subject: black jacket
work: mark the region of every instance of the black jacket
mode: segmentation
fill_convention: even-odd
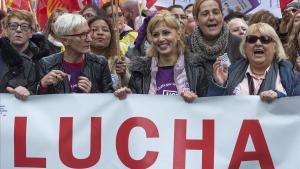
[[[0,73],[0,93],[6,93],[6,87],[9,86],[15,88],[19,86],[22,86],[28,89],[31,93],[35,93],[36,85],[36,70],[34,64],[30,61],[18,53],[10,44],[9,40],[6,38],[1,38],[0,41],[0,56],[2,59],[4,63],[4,67],[3,67],[1,72]]]
[[[113,92],[111,76],[107,61],[103,56],[99,56],[92,54],[85,54],[85,64],[81,71],[81,75],[87,77],[92,83],[91,93],[109,93]],[[62,66],[63,58],[63,53],[57,53],[43,58],[39,61],[38,68],[39,78],[40,80],[48,73],[52,70],[59,70],[63,71],[63,64]],[[48,86],[47,94],[62,93],[71,93],[71,89],[69,84],[67,76],[64,80],[55,85]],[[43,94],[43,93],[38,86],[38,94]],[[80,89],[79,92],[83,92]]]
[[[132,59],[128,69],[132,72],[131,77],[128,86],[132,91],[133,93],[140,94],[148,94],[150,86],[151,78],[151,58],[147,57],[137,57],[133,59]],[[193,54],[189,53],[185,53],[185,68],[187,76],[188,81],[191,91],[195,92],[199,97],[207,95],[206,94],[208,85],[208,81],[203,66],[199,61],[198,57]]]
[[[23,52],[24,55],[28,56],[28,57],[32,62],[37,63],[42,58],[50,55],[51,53],[50,54],[49,44],[47,40],[43,34],[38,33],[34,33],[33,32],[32,37],[29,41],[29,45],[27,49],[24,51]]]

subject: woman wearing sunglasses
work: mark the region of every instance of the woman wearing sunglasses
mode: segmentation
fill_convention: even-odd
[[[270,25],[263,23],[258,23],[250,26],[247,31],[246,36],[242,41],[240,45],[240,50],[244,58],[227,68],[227,66],[222,64],[222,62],[219,57],[213,66],[213,82],[209,84],[208,94],[209,96],[228,95],[260,95],[262,101],[271,102],[280,97],[287,96],[300,95],[300,84],[299,73],[293,70],[292,64],[288,61],[281,42],[275,31]]]

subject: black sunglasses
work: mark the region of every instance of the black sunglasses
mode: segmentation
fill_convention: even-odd
[[[271,37],[267,36],[260,36],[260,37],[253,35],[249,35],[247,36],[246,37],[246,42],[252,44],[257,42],[257,40],[261,40],[259,41],[263,44],[268,44],[272,42],[273,40]]]

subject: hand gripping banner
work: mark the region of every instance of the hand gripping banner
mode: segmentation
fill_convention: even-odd
[[[235,97],[218,97],[200,98],[190,104],[184,102],[181,97],[173,96],[129,95],[128,99],[120,101],[111,94],[78,94],[56,95],[32,96],[25,102],[17,100],[11,94],[0,94],[0,169],[23,168],[106,168],[121,169],[125,168],[138,169],[146,168],[163,169],[193,169],[197,168],[212,169],[298,169],[300,165],[300,114],[299,109],[300,97],[294,97],[278,99],[272,105],[261,102],[259,97],[255,96]]]

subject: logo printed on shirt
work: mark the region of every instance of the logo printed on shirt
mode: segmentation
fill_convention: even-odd
[[[167,90],[163,90],[163,95],[170,95],[177,96],[178,94],[178,92],[177,91]]]

